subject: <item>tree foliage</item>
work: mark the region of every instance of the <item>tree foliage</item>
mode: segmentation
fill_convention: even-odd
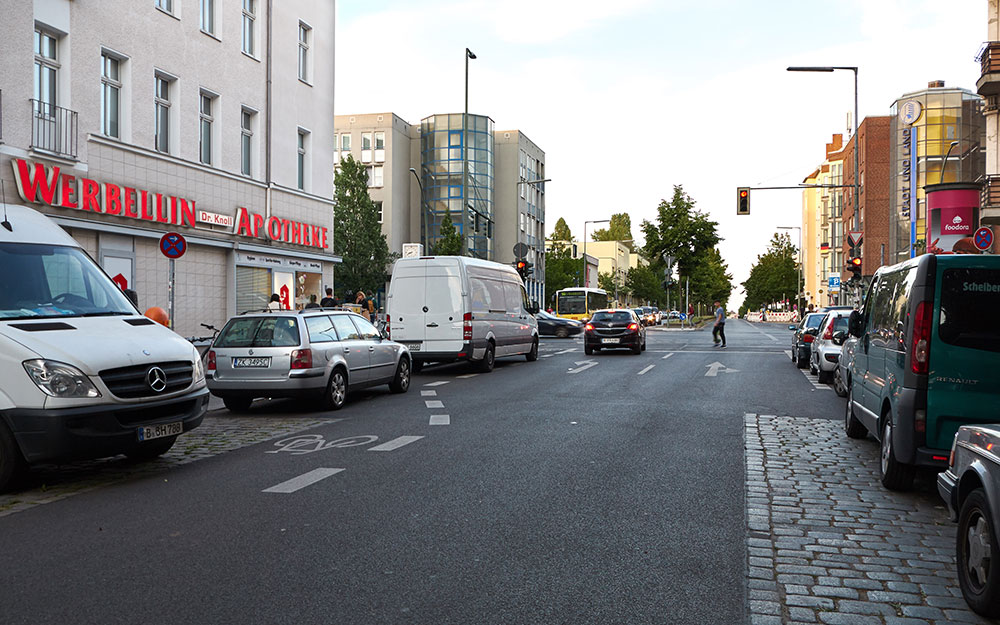
[[[727,303],[732,291],[732,275],[727,272],[728,268],[717,248],[711,248],[705,255],[702,262],[696,264],[688,277],[690,281],[690,301],[709,305],[716,301]]]
[[[658,306],[666,300],[666,292],[663,285],[662,272],[658,272],[648,265],[639,264],[638,266],[630,268],[626,276],[625,287],[634,297],[643,302],[648,302]]]
[[[592,241],[628,241],[627,245],[631,248],[631,242],[633,238],[631,230],[631,220],[628,213],[616,213],[611,216],[608,227],[599,229],[592,233]]]
[[[608,272],[598,274],[598,288],[603,289],[613,298],[616,291],[615,278],[614,274]],[[620,295],[621,290],[620,287],[617,289]]]
[[[684,192],[682,186],[675,184],[673,197],[670,202],[662,200],[659,206],[656,223],[644,220],[641,227],[645,237],[644,256],[649,259],[652,268],[662,270],[665,265],[663,258],[665,254],[674,257],[680,276],[688,276],[697,264],[703,260],[703,256],[721,241],[716,229],[719,223],[709,219],[707,215],[697,210],[693,199]]]
[[[549,239],[555,241],[572,241],[572,234],[564,218],[560,217],[555,224],[554,229]]]
[[[746,293],[743,309],[755,310],[784,298],[794,299],[798,293],[799,275],[796,260],[797,250],[787,233],[776,234],[772,238],[765,253],[758,256],[757,261],[751,269],[748,279],[742,283]]]
[[[342,160],[340,168],[335,174],[335,196],[333,244],[335,252],[343,258],[343,262],[334,269],[340,292],[347,293],[358,290],[369,292],[375,291],[383,286],[387,278],[387,267],[394,259],[395,255],[389,253],[387,242],[381,231],[375,205],[368,194],[367,175],[364,166],[348,155]]]
[[[440,237],[436,243],[431,247],[430,255],[462,255],[462,236],[454,226],[450,215],[450,211],[447,211],[443,219],[439,229]]]
[[[546,253],[545,262],[545,305],[554,305],[554,294],[561,289],[582,284],[583,259],[573,259],[570,246],[555,242]]]

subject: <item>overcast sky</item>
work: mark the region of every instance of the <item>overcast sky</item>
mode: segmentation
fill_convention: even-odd
[[[498,130],[520,129],[545,151],[547,175],[546,235],[563,216],[579,240],[585,220],[606,219],[612,212],[629,212],[637,237],[641,221],[655,219],[657,205],[679,184],[720,226],[722,253],[737,284],[730,308],[743,301],[740,283],[779,225],[801,224],[801,191],[755,191],[749,217],[736,217],[736,186],[797,186],[821,161],[832,134],[846,131],[853,104],[852,72],[806,74],[785,72],[788,65],[858,65],[860,117],[888,114],[894,100],[935,80],[974,90],[980,71],[974,57],[986,37],[987,0],[838,0],[834,2],[732,0],[339,0],[336,51],[336,114],[394,112],[412,124],[435,113],[461,112],[464,105],[464,49],[469,46],[479,58],[470,62],[469,111],[492,117]]]

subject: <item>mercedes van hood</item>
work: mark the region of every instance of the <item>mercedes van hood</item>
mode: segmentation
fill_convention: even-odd
[[[195,352],[193,345],[169,329],[144,317],[136,315],[116,315],[89,317],[50,317],[39,319],[0,320],[0,334],[15,341],[41,358],[58,361],[73,365],[88,375],[95,376],[105,369],[172,361],[192,361]]]

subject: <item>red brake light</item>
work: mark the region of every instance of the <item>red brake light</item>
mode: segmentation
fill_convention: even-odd
[[[307,369],[312,368],[312,358],[311,349],[303,349],[299,350],[294,350],[291,355],[291,369]]]
[[[589,323],[585,325],[585,331],[589,332],[594,330],[592,329],[594,329],[592,324]]]
[[[216,354],[213,350],[209,350],[207,354],[207,370],[214,371],[216,370]]]
[[[832,340],[833,336],[833,325],[832,321],[828,324],[823,336],[823,340]]]
[[[628,329],[632,331],[638,331],[639,327],[638,324],[637,324],[633,322],[629,324]]]
[[[472,323],[472,313],[466,312],[463,316],[463,340],[469,341],[473,338]]]
[[[810,334],[803,334],[803,342],[805,343],[809,343],[813,342],[814,338],[814,335]]]
[[[913,334],[911,342],[911,370],[917,374],[927,374],[929,367],[929,352],[931,336],[932,309],[930,301],[923,301],[918,304],[914,317]]]

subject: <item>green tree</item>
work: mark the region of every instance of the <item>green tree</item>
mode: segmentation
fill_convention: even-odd
[[[688,277],[690,281],[690,302],[695,303],[699,302],[706,305],[711,305],[714,301],[727,302],[732,292],[732,275],[727,272],[728,268],[717,248],[712,248],[704,256],[701,262],[696,264]]]
[[[675,185],[673,197],[670,202],[662,200],[658,207],[656,223],[644,220],[641,227],[645,237],[644,256],[650,260],[651,268],[662,271],[664,267],[663,255],[674,256],[680,277],[689,276],[695,265],[703,261],[703,257],[707,251],[715,247],[721,240],[717,232],[718,223],[709,219],[707,215],[697,210],[693,199],[685,193],[680,185]]]
[[[796,261],[797,250],[786,233],[776,234],[772,237],[764,254],[759,255],[756,262],[751,269],[748,279],[742,284],[746,292],[743,310],[755,310],[784,298],[794,299],[798,291],[799,277]]]
[[[554,294],[561,289],[581,284],[583,264],[583,259],[573,259],[570,246],[555,241],[546,253],[545,262],[545,304],[554,306]]]
[[[387,242],[379,224],[375,206],[368,193],[367,176],[364,166],[348,155],[341,163],[341,167],[335,172],[335,186],[334,231],[333,235],[334,251],[342,257],[344,261],[334,269],[337,280],[343,289],[354,290],[375,291],[383,286],[387,278],[387,267],[396,256],[389,253]]]
[[[598,288],[605,290],[609,295],[609,296],[613,298],[616,291],[615,276],[609,272],[604,273],[599,273],[598,278]]]
[[[553,241],[571,241],[573,240],[571,232],[564,218],[560,217],[555,224],[554,229],[549,239]]]
[[[630,268],[626,276],[625,287],[634,297],[643,302],[650,302],[658,306],[666,300],[666,292],[663,286],[662,272],[658,272],[648,265],[640,264],[636,267]]]
[[[616,213],[611,216],[608,227],[599,229],[592,233],[592,241],[628,241],[627,245],[631,248],[633,238],[631,230],[631,220],[628,213]]]
[[[450,215],[450,211],[447,211],[443,219],[439,229],[440,237],[436,243],[431,247],[430,255],[462,255],[462,236],[454,226]]]

